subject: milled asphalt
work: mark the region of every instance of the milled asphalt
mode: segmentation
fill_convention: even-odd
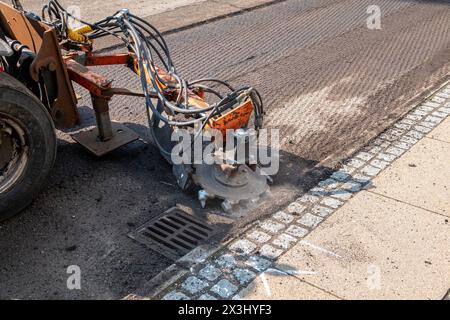
[[[280,173],[275,177],[271,198],[250,212],[244,210],[232,215],[224,215],[215,203],[201,211],[194,194],[182,194],[176,186],[169,167],[153,146],[137,142],[99,160],[87,154],[62,131],[59,135],[59,155],[48,185],[33,205],[16,218],[0,225],[0,298],[53,298],[80,299],[119,298],[133,291],[173,262],[133,242],[125,234],[176,204],[192,208],[197,215],[207,218],[220,227],[217,242],[231,235],[243,225],[285,205],[333,171],[340,162],[388,127],[411,108],[412,103],[445,78],[449,72],[450,40],[448,33],[450,22],[450,6],[443,1],[384,0],[377,1],[383,13],[381,30],[368,30],[366,26],[367,8],[373,1],[340,0],[298,1],[291,0],[175,33],[167,37],[177,66],[188,79],[213,75],[240,84],[252,84],[262,92],[268,110],[267,127],[281,129],[283,141]],[[112,118],[124,122],[146,138],[142,101],[134,98],[116,98],[112,105]],[[70,265],[80,265],[82,272],[82,291],[69,291],[66,287],[66,268]],[[137,86],[137,80],[121,68],[109,67],[101,70],[119,85]],[[81,91],[82,97],[80,113],[85,124],[94,124],[88,97]]]

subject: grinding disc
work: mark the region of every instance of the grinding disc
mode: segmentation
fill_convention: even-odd
[[[209,165],[204,164],[195,166],[195,175],[193,176],[195,183],[201,186],[209,195],[233,202],[238,202],[244,200],[249,200],[256,199],[268,190],[267,177],[260,175],[245,165],[240,166],[231,174],[224,171],[220,165]]]

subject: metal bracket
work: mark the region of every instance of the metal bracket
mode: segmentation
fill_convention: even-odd
[[[93,128],[89,130],[83,131],[72,136],[73,139],[85,148],[96,156],[101,157],[118,148],[139,139],[139,135],[130,129],[123,125],[115,122],[111,122],[111,130],[113,134],[110,139],[106,141],[102,141],[99,137],[99,132],[98,128]]]
[[[12,0],[13,7],[17,10],[22,11],[24,11],[23,7],[19,0]]]
[[[100,97],[92,95],[92,100],[97,122],[97,127],[89,130],[80,132],[71,136],[73,139],[93,154],[99,157],[103,156],[116,149],[139,139],[139,135],[132,130],[121,124],[117,123],[111,122],[109,112],[109,99],[104,97]]]
[[[139,139],[139,135],[125,126],[118,123],[111,122],[109,111],[109,103],[113,95],[119,94],[126,95],[137,95],[139,94],[125,89],[116,89],[111,86],[112,81],[108,80],[104,76],[97,74],[85,66],[68,57],[66,61],[67,68],[71,79],[91,92],[91,98],[96,118],[97,127],[72,135],[72,138],[96,156],[100,157],[118,148]],[[123,62],[127,62],[128,56],[120,55],[119,57],[103,56],[90,56],[86,62],[105,64],[112,64],[118,59]]]

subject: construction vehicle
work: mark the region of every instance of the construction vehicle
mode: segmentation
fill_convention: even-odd
[[[111,121],[109,113],[109,103],[115,95],[137,96],[144,98],[143,111],[147,113],[152,142],[158,147],[165,159],[171,163],[179,185],[184,191],[195,187],[203,207],[207,199],[216,198],[223,200],[223,208],[228,210],[237,202],[253,200],[266,192],[268,178],[256,164],[247,158],[237,162],[235,153],[225,146],[231,139],[239,139],[246,144],[254,140],[262,126],[264,112],[261,97],[255,89],[248,87],[236,89],[226,82],[214,79],[187,81],[180,76],[174,65],[165,39],[155,27],[124,9],[96,23],[88,23],[69,14],[57,0],[49,0],[39,15],[24,11],[18,0],[12,0],[12,6],[0,1],[0,220],[11,217],[29,205],[41,190],[54,163],[57,150],[56,128],[71,128],[78,125],[80,121],[77,109],[77,97],[74,91],[73,82],[89,91],[96,120],[96,127],[74,134],[73,139],[95,155],[100,157],[139,138],[137,134],[123,125]],[[218,131],[223,139],[211,155],[217,162],[210,164],[173,163],[173,134],[182,130],[187,132],[194,139],[188,147],[193,147],[197,138],[206,132]],[[132,70],[139,77],[142,87],[139,91],[114,87],[111,80],[95,72],[89,66],[121,65]],[[95,40],[104,37],[114,37],[123,41],[126,52],[117,54],[96,54],[94,48]],[[78,21],[82,27],[71,28],[68,22],[69,18]],[[186,148],[176,151],[181,155],[187,153]]]

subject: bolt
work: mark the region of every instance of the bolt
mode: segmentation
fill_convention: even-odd
[[[258,198],[254,198],[249,201],[249,205],[253,208],[257,207],[259,202],[260,202],[260,199]]]
[[[200,190],[198,193],[198,198],[201,204],[202,208],[205,208],[206,206],[206,201],[208,200],[209,196],[208,192],[204,190]]]
[[[221,206],[224,211],[228,213],[229,212],[232,210],[232,203],[228,200],[226,200],[222,202]]]

